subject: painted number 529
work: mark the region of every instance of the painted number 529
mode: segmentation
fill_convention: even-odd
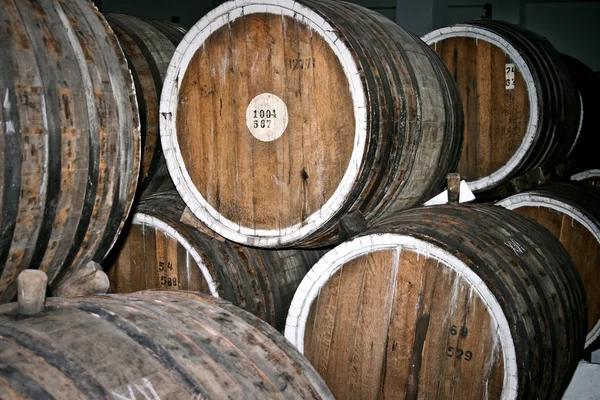
[[[452,358],[454,357],[459,360],[464,358],[466,361],[470,361],[472,358],[472,352],[470,351],[464,351],[463,349],[455,348],[451,346],[449,346],[447,350],[447,357]]]

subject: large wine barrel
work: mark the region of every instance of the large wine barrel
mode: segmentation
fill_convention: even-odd
[[[153,185],[159,184],[166,180],[170,180],[160,145],[159,124],[159,101],[165,75],[170,61],[177,46],[185,33],[185,29],[169,23],[147,21],[136,17],[120,14],[109,14],[105,16],[120,42],[128,62],[135,83],[136,95],[139,107],[141,127],[142,146],[139,193],[150,192],[154,190],[146,190],[153,178],[157,181]]]
[[[591,170],[582,171],[572,175],[570,179],[573,181],[582,182],[595,186],[600,186],[600,169],[589,169]]]
[[[57,283],[79,266],[93,260],[99,262],[107,254],[123,225],[134,197],[139,167],[139,119],[132,81],[125,58],[111,29],[92,3],[86,0],[6,0],[0,4],[0,87],[3,107],[0,116],[0,184],[2,188],[0,230],[0,303],[10,302],[16,291],[16,275],[25,268],[46,270],[50,282]]]
[[[471,190],[475,192],[488,192],[503,185],[513,178],[541,166],[547,173],[566,157],[576,140],[580,119],[580,103],[579,96],[568,69],[557,50],[545,39],[532,32],[518,26],[498,21],[477,20],[459,24],[431,32],[423,38],[440,56],[457,82],[462,98],[465,115],[465,134],[458,171],[465,177]]]
[[[456,87],[440,60],[424,43],[383,16],[353,4],[329,0],[317,1],[266,0],[257,4],[229,1],[209,13],[190,30],[171,61],[161,99],[161,139],[169,171],[180,194],[197,217],[226,238],[244,244],[261,247],[296,246],[314,247],[337,243],[336,231],[341,217],[359,210],[369,222],[422,203],[437,193],[443,184],[446,174],[456,166],[462,135],[462,112]]]
[[[285,336],[304,353],[326,382],[336,398],[374,399],[378,398],[485,399],[560,399],[580,359],[586,332],[586,314],[585,293],[575,267],[558,240],[536,223],[500,207],[478,205],[429,207],[399,213],[396,218],[383,222],[368,233],[343,244],[326,254],[309,272],[294,297],[286,324]]]
[[[257,316],[282,331],[290,303],[297,287],[308,271],[325,252],[316,250],[264,250],[241,246],[217,236],[193,216],[176,192],[154,194],[137,203],[132,223],[111,256],[107,257],[104,265],[108,272],[113,293],[126,293],[147,289],[195,290],[225,299]]]
[[[568,176],[569,173],[578,172],[593,168],[600,168],[600,162],[597,155],[597,149],[600,148],[600,114],[598,111],[600,108],[600,77],[586,65],[578,59],[562,54],[563,59],[571,72],[572,78],[575,83],[581,98],[580,127],[576,143],[564,163],[557,168],[557,174],[561,176]]]
[[[0,307],[0,398],[7,399],[237,399],[332,399],[331,395],[314,369],[279,333],[256,318],[224,301],[189,292],[155,292],[138,293],[126,296],[110,295],[69,299],[52,298],[47,300],[45,310],[32,318],[20,316],[14,303]]]
[[[586,343],[586,347],[590,347],[600,335],[600,293],[598,289],[600,285],[600,192],[595,188],[566,183],[555,183],[545,185],[537,189],[517,194],[500,201],[497,204],[531,218],[546,228],[558,238],[571,257],[582,279],[587,294],[588,323]]]

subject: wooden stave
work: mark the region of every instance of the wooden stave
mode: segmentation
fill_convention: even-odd
[[[39,398],[39,389],[46,389],[56,397],[73,397],[106,398],[128,393],[126,389],[148,393],[157,392],[157,396],[176,398],[200,396],[204,398],[219,398],[225,393],[233,397],[306,398],[332,398],[326,386],[311,366],[280,334],[260,320],[225,301],[189,292],[148,291],[129,295],[110,295],[69,299],[52,298],[47,300],[45,310],[39,315],[25,319],[18,315],[16,304],[4,305],[0,311],[2,322],[0,340],[11,368],[3,368],[0,374],[0,393],[4,387],[12,387],[26,398]],[[52,323],[63,335],[50,333],[47,325]],[[61,345],[68,334],[73,334],[69,345]],[[98,340],[94,328],[102,333],[102,340]],[[116,360],[107,359],[106,354],[112,353]],[[119,348],[118,356],[111,346]],[[102,369],[94,364],[109,366]]]
[[[432,246],[460,259],[485,282],[501,305],[508,322],[515,346],[519,373],[518,392],[503,398],[560,398],[568,385],[581,357],[587,324],[585,294],[581,280],[566,251],[549,232],[527,218],[504,210],[499,212],[491,206],[485,205],[457,206],[448,205],[422,208],[403,212],[374,227],[366,234],[336,248],[338,252],[335,256],[347,262],[346,253],[337,249],[347,246],[354,247],[354,251],[368,252],[368,246],[386,244],[389,236],[401,235],[409,241],[422,240],[425,246]],[[304,313],[309,313],[311,297],[307,293],[324,284],[311,282],[329,278],[334,273],[319,262],[311,271],[311,279],[302,282],[292,304],[285,332],[286,337],[304,353],[301,327],[306,321]],[[538,265],[519,259],[505,241],[513,236],[518,237],[527,235],[525,247],[530,254],[536,253]],[[527,293],[523,285],[523,276],[540,291],[526,301],[530,319],[516,317],[522,311],[509,302]],[[550,321],[558,327],[558,332],[552,332],[552,340],[542,344],[539,336],[550,328],[540,326],[537,318]],[[498,274],[496,269],[500,266],[511,268],[507,260],[515,261],[519,267],[508,274]],[[537,314],[535,298],[540,299],[545,290],[544,318]],[[549,353],[552,359],[544,361],[550,364],[552,371],[539,371],[539,364]],[[541,281],[552,274],[553,291],[548,289]],[[560,307],[552,307],[546,301],[560,297]],[[561,346],[566,341],[567,345]]]
[[[563,182],[550,182],[540,187],[511,196],[498,202],[497,205],[514,211],[519,208],[526,205],[537,206],[543,206],[547,208],[554,209],[552,206],[561,208],[566,207],[570,208],[573,214],[577,216],[576,220],[584,226],[600,244],[600,198],[600,192],[592,186],[588,186],[584,184]],[[600,320],[598,320],[592,330],[587,332],[585,347],[588,350],[597,344],[600,333]],[[523,196],[533,196],[532,200],[523,200]],[[573,217],[564,210],[557,212]],[[592,301],[596,300],[592,295],[591,299],[588,295],[588,301]]]
[[[199,221],[194,219],[194,225],[186,222],[188,218],[193,218],[180,197],[175,191],[154,193],[141,200],[136,206],[133,223],[139,223],[138,218],[143,215],[159,220],[182,237],[200,257],[215,287],[211,294],[216,297],[222,298],[251,313],[282,332],[288,310],[297,287],[308,271],[325,252],[318,250],[309,250],[289,249],[271,250],[242,246],[218,236],[212,232]],[[116,247],[112,255],[106,260],[105,267],[111,279],[111,293],[126,293],[131,290],[119,291],[118,265],[115,263],[119,256],[120,247]],[[164,289],[164,286],[153,286],[146,281],[146,286],[133,290]],[[127,239],[125,234],[122,240]]]
[[[159,118],[159,101],[164,79],[169,62],[178,44],[184,37],[186,30],[179,25],[162,21],[154,21],[123,14],[105,13],[105,17],[116,34],[127,59],[130,70],[134,78],[137,99],[140,110],[142,143],[141,168],[139,180],[139,192],[142,197],[159,190],[161,186],[169,183],[170,179],[161,147],[158,122]]]
[[[524,28],[503,21],[481,20],[471,20],[450,27],[468,30],[471,27],[481,29],[515,47],[519,54],[523,58],[533,77],[537,94],[537,105],[538,119],[533,141],[526,153],[512,169],[504,174],[499,181],[478,183],[499,172],[476,180],[478,187],[470,187],[473,191],[487,197],[498,197],[502,192],[501,187],[513,178],[541,166],[544,171],[550,171],[567,156],[569,150],[576,141],[579,122],[578,114],[579,104],[579,97],[571,79],[568,69],[557,50],[544,38]],[[443,28],[426,35],[423,39],[430,45],[439,40],[436,36],[448,28]],[[562,119],[554,116],[561,115]],[[566,110],[567,116],[563,116]]]
[[[139,118],[132,80],[120,47],[109,26],[90,1],[48,2],[42,5],[34,1],[27,4],[20,2],[7,3],[2,7],[7,16],[4,21],[11,26],[2,37],[4,68],[3,88],[9,102],[16,105],[4,121],[17,127],[26,144],[30,140],[27,132],[38,129],[40,133],[47,132],[48,146],[40,143],[39,147],[51,154],[62,154],[48,160],[27,159],[16,155],[30,151],[20,149],[19,139],[2,150],[13,157],[7,165],[13,164],[4,179],[13,179],[8,187],[13,187],[12,209],[3,210],[2,269],[0,304],[10,301],[16,292],[16,275],[24,268],[43,269],[48,273],[51,285],[58,284],[75,269],[91,260],[100,261],[109,251],[122,228],[133,201],[139,166]],[[30,92],[40,86],[44,97],[25,104],[16,100],[15,86]],[[38,118],[45,118],[47,126],[37,125],[28,106],[43,110]],[[26,197],[30,191],[29,207],[19,203],[19,189]],[[19,77],[19,70],[32,72],[31,78]],[[29,189],[36,179],[41,181],[39,188]],[[60,90],[63,99],[59,102],[57,95]],[[2,123],[2,137],[7,125]],[[22,167],[25,175],[17,177]]]
[[[462,106],[456,86],[443,64],[417,36],[403,30],[379,14],[354,4],[328,0],[324,1],[303,0],[295,2],[311,9],[333,26],[348,45],[355,61],[366,71],[376,71],[361,75],[361,79],[374,105],[368,105],[369,123],[374,129],[367,135],[364,155],[361,160],[360,173],[351,192],[346,195],[342,206],[316,229],[295,239],[255,236],[233,232],[227,227],[219,226],[217,232],[234,241],[252,246],[275,248],[279,247],[318,248],[339,243],[338,232],[339,220],[352,211],[361,211],[370,223],[400,210],[421,204],[443,188],[446,173],[456,168],[462,141]],[[435,173],[431,173],[424,188],[417,183],[418,177],[412,177],[412,189],[417,192],[403,197],[395,194],[400,192],[405,183],[401,178],[405,172],[390,167],[386,155],[397,153],[396,160],[400,161],[402,143],[396,143],[395,135],[386,135],[386,128],[379,125],[379,120],[387,120],[389,124],[398,125],[398,121],[383,115],[404,112],[394,108],[393,100],[398,102],[397,91],[386,91],[390,83],[384,69],[391,68],[398,78],[400,72],[393,67],[398,58],[404,60],[415,75],[417,63],[412,66],[405,50],[422,55],[428,62],[431,75],[435,75],[440,89],[438,94],[444,97],[444,146],[447,151],[440,151],[436,156],[439,162],[426,171],[436,169]],[[171,111],[169,107],[169,97],[178,73],[178,59],[174,59],[170,66],[170,74],[166,79],[166,88],[161,99],[161,138],[164,146],[172,147],[169,142]],[[206,212],[197,210],[196,200],[186,200],[199,219],[212,226],[215,221]],[[184,180],[177,175],[174,179],[183,198],[187,199],[196,196],[185,188]],[[386,48],[385,61],[369,55],[379,53],[379,46],[374,46],[373,41],[393,47],[393,54]],[[372,41],[364,37],[362,28],[367,22],[377,34]],[[397,42],[387,39],[394,34],[410,41],[405,49]],[[178,168],[172,155],[167,157],[167,164],[171,173]],[[413,158],[418,151],[422,160],[428,160],[422,148],[417,148],[408,156]],[[210,21],[223,6],[222,6],[205,17]],[[358,26],[353,22],[361,18],[365,24]],[[417,90],[417,83],[405,90]]]

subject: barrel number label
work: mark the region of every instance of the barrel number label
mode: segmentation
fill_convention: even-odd
[[[511,90],[515,88],[515,64],[509,63],[510,64],[506,64],[505,70],[505,74],[506,90]]]
[[[158,268],[159,272],[159,285],[164,286],[176,288],[178,284],[176,277],[168,276],[169,272],[173,273],[173,265],[170,261],[166,263],[160,260]]]
[[[280,97],[270,93],[264,93],[255,97],[248,106],[246,113],[246,120],[247,126],[252,135],[257,139],[264,142],[269,142],[278,139],[283,134],[287,127],[288,123],[288,113],[287,106]]]
[[[460,360],[465,359],[463,360],[470,361],[473,357],[472,351],[458,348],[459,347],[448,346],[446,353],[448,358],[455,358]],[[465,325],[459,328],[455,325],[452,325],[449,332],[451,336],[455,336],[460,335],[458,336],[467,338],[468,334],[468,329]]]
[[[316,60],[313,58],[295,58],[293,59],[287,59],[288,68],[291,70],[302,70],[307,69],[316,68]]]

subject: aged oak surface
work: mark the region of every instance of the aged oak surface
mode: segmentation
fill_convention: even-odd
[[[205,399],[332,399],[330,392],[313,368],[281,335],[262,321],[225,301],[189,292],[148,291],[129,295],[109,295],[68,299],[52,298],[47,300],[45,310],[36,316],[27,318],[18,316],[15,303],[0,307],[0,395],[2,399]]]
[[[272,1],[259,5],[248,2],[227,2],[211,12],[192,28],[171,62],[161,99],[161,137],[169,170],[180,193],[196,216],[223,236],[237,242],[262,247],[275,247],[287,245],[318,246],[336,243],[339,219],[350,212],[359,211],[371,222],[428,200],[442,185],[446,174],[457,165],[462,131],[462,114],[458,91],[451,77],[433,51],[416,38],[379,14],[352,4],[334,1]]]
[[[600,285],[600,189],[581,185],[562,183],[552,183],[531,191],[520,193],[498,202],[498,204],[528,217],[545,227],[560,241],[571,257],[581,277],[587,296],[588,321],[586,347],[591,346],[600,335],[600,293],[598,289]]]
[[[490,192],[505,184],[510,179],[523,174],[539,166],[549,172],[568,155],[576,141],[580,122],[580,104],[579,95],[572,76],[557,50],[545,39],[532,32],[506,22],[478,20],[459,24],[431,32],[423,38],[438,54],[456,81],[461,95],[464,110],[465,132],[458,172],[466,178],[471,189],[476,192]]]
[[[0,91],[2,106],[0,118],[0,304],[10,301],[16,293],[16,275],[25,268],[40,269],[46,272],[51,285],[56,284],[75,269],[91,260],[102,261],[122,227],[134,197],[139,167],[139,119],[132,81],[125,58],[111,29],[92,3],[86,0],[2,0],[0,4]]]
[[[108,13],[104,14],[119,41],[127,59],[134,80],[137,100],[140,114],[142,147],[139,183],[138,191],[144,192],[152,179],[160,181],[170,180],[164,160],[160,143],[159,128],[159,106],[160,96],[166,71],[177,45],[183,38],[186,32],[184,28],[168,22],[158,21],[150,21],[128,15]]]
[[[286,337],[304,353],[324,379],[336,398],[377,399],[391,398],[422,399],[466,399],[537,398],[560,399],[579,361],[586,334],[586,315],[585,292],[574,265],[556,238],[533,222],[515,213],[493,206],[447,206],[408,210],[373,227],[368,233],[343,244],[326,254],[309,272],[294,297],[286,323]]]
[[[166,192],[149,196],[137,203],[132,223],[123,234],[114,251],[105,261],[105,268],[109,273],[112,293],[128,293],[146,289],[181,290],[192,290],[220,297],[252,313],[282,331],[290,302],[300,281],[325,252],[317,250],[264,250],[242,246],[217,236],[192,215],[176,192]]]

